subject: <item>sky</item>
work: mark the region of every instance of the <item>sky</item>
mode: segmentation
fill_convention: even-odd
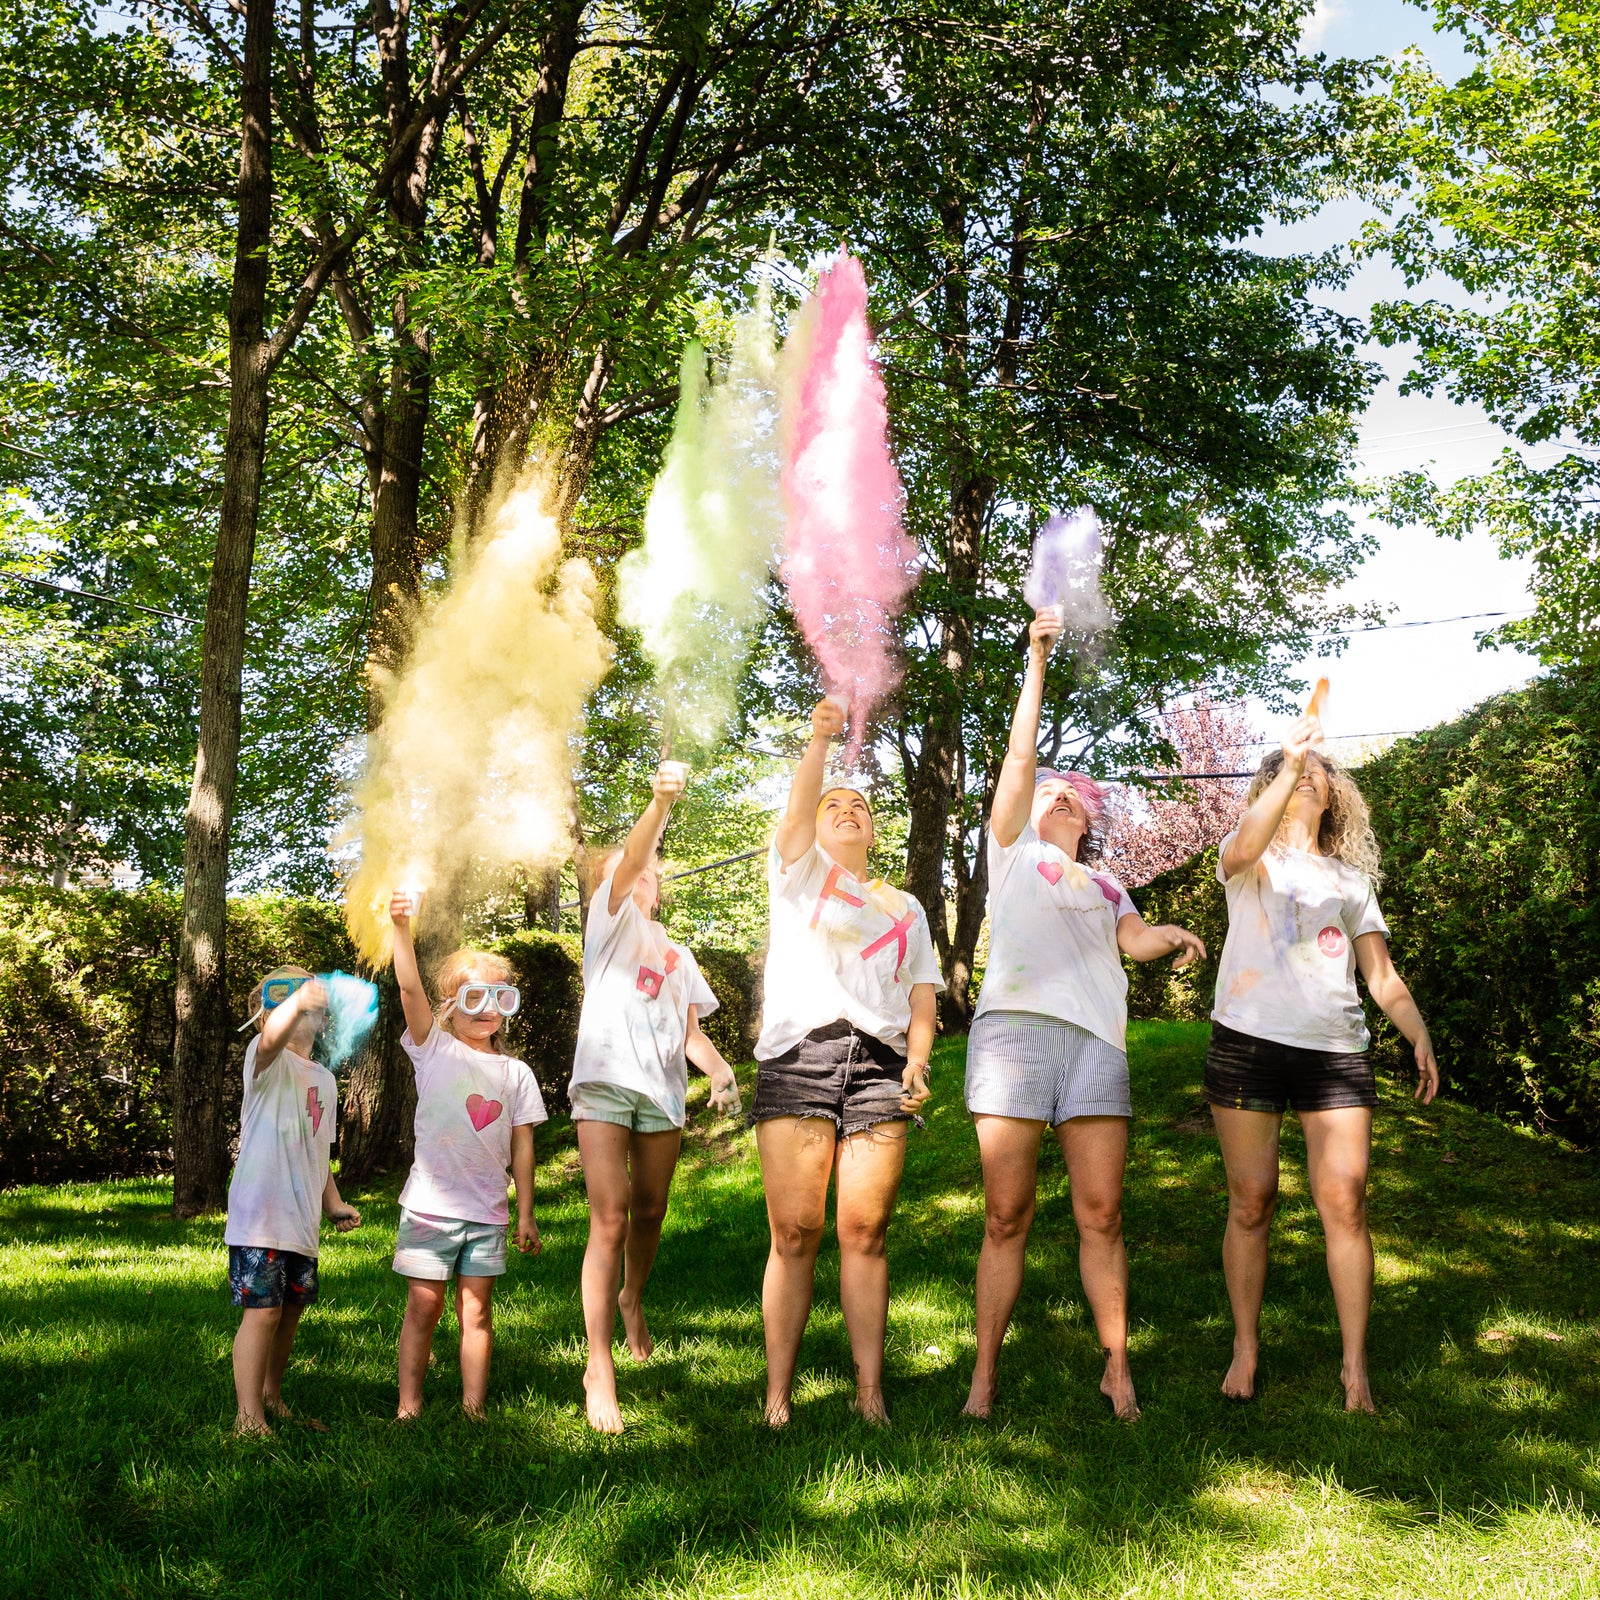
[[[1361,634],[1333,661],[1305,660],[1296,675],[1311,681],[1325,671],[1333,684],[1325,725],[1331,738],[1415,731],[1451,718],[1489,695],[1523,684],[1539,670],[1535,658],[1510,649],[1479,650],[1476,635],[1495,624],[1493,619]],[[1455,542],[1418,529],[1391,529],[1362,518],[1381,542],[1339,597],[1380,603],[1392,622],[1428,621],[1469,613],[1531,610],[1525,563],[1503,560],[1486,534]],[[1484,466],[1509,439],[1474,406],[1458,406],[1444,396],[1401,396],[1398,387],[1412,355],[1405,347],[1387,350],[1373,343],[1365,353],[1387,373],[1360,424],[1360,460],[1367,476],[1423,467],[1445,482]],[[1440,74],[1454,78],[1467,70],[1469,60],[1454,37],[1433,33],[1431,13],[1401,0],[1321,0],[1303,35],[1307,45],[1334,55],[1369,57],[1420,45]],[[1268,234],[1269,247],[1318,250],[1354,239],[1370,211],[1354,201],[1332,204],[1312,219]],[[1374,302],[1406,295],[1401,275],[1384,262],[1363,262],[1344,289],[1321,297],[1329,306],[1365,320]],[[1277,733],[1283,718],[1261,704],[1251,704],[1251,716],[1260,734]],[[1427,292],[1450,299],[1452,286],[1435,284]]]

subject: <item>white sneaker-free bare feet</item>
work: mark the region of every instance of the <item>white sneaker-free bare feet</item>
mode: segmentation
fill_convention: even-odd
[[[788,1396],[778,1397],[769,1395],[764,1405],[764,1420],[769,1427],[776,1430],[788,1426],[792,1416],[791,1401]]]
[[[881,1386],[859,1386],[852,1407],[868,1424],[877,1427],[889,1427],[890,1419],[885,1405]]]
[[[1354,1413],[1376,1414],[1376,1407],[1371,1392],[1368,1376],[1364,1367],[1355,1372],[1344,1370],[1340,1373],[1345,1395],[1345,1411]]]
[[[642,1308],[642,1299],[635,1297],[630,1298],[625,1288],[619,1295],[618,1303],[624,1326],[627,1347],[635,1360],[642,1362],[648,1360],[653,1353],[654,1345]]]
[[[1108,1353],[1105,1370],[1100,1385],[1100,1390],[1111,1402],[1115,1416],[1120,1420],[1129,1421],[1137,1420],[1141,1414],[1126,1357],[1115,1358]]]
[[[961,1411],[961,1415],[985,1420],[990,1417],[995,1398],[996,1384],[991,1380],[980,1381],[979,1375],[975,1371],[967,1400]]]
[[[592,1429],[605,1434],[620,1435],[624,1430],[624,1424],[616,1394],[614,1370],[598,1369],[592,1362],[585,1372],[583,1381],[586,1395],[587,1420]]]
[[[1222,1382],[1221,1391],[1225,1398],[1245,1403],[1254,1399],[1258,1353],[1257,1349],[1244,1350],[1235,1345],[1231,1363]]]

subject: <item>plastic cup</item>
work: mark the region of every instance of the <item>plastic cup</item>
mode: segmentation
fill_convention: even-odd
[[[686,786],[691,764],[678,760],[662,759],[659,764],[660,770],[664,773],[671,775],[679,782],[680,786]]]
[[[1060,603],[1037,608],[1037,621],[1053,620],[1060,629],[1065,629],[1065,606]]]
[[[850,704],[848,696],[830,692],[823,697],[827,702],[837,707],[842,715],[848,715]]]
[[[407,901],[407,912],[410,917],[416,918],[419,914],[424,892],[420,886],[400,886],[398,892],[404,895]]]

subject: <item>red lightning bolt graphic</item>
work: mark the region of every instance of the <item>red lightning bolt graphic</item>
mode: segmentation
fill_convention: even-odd
[[[306,1099],[306,1107],[307,1113],[311,1120],[314,1134],[319,1131],[324,1108],[320,1104],[317,1087],[313,1086],[307,1090]]]

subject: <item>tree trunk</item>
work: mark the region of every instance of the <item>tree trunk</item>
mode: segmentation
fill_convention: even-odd
[[[561,868],[551,867],[530,875],[524,889],[524,925],[530,929],[544,929],[556,934],[560,929]]]
[[[247,0],[241,104],[242,127],[236,255],[230,302],[230,409],[224,460],[224,485],[202,642],[198,752],[186,816],[184,889],[177,979],[173,1085],[174,1212],[184,1217],[225,1204],[228,1161],[222,1119],[223,1083],[231,1042],[225,949],[229,840],[238,764],[246,609],[258,518],[268,411],[269,359],[264,327],[272,205],[271,128],[271,59],[274,27],[273,0]]]

